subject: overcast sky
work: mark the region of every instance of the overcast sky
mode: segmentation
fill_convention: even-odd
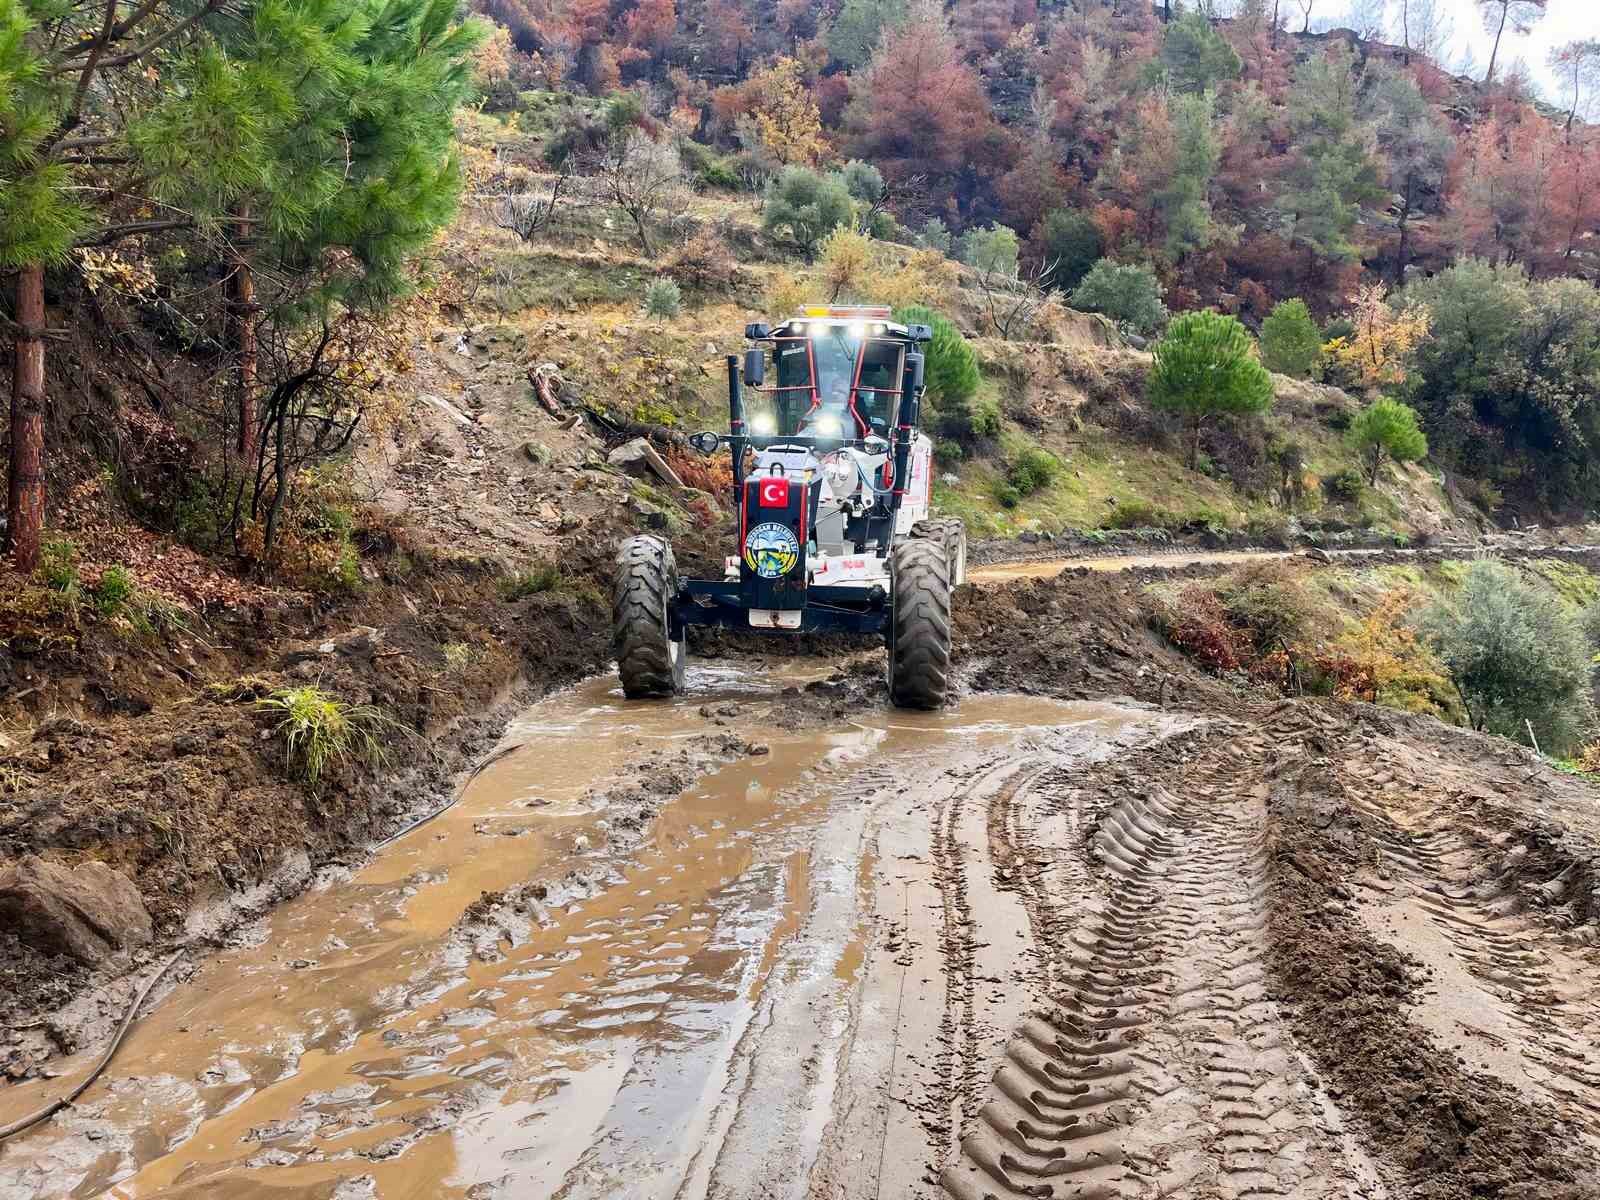
[[[1550,0],[1547,15],[1527,37],[1518,37],[1508,30],[1501,49],[1501,61],[1507,63],[1523,58],[1549,98],[1559,102],[1553,74],[1546,65],[1551,48],[1582,37],[1600,37],[1600,0]],[[1445,0],[1452,11],[1457,55],[1469,46],[1476,61],[1476,72],[1480,78],[1488,63],[1494,40],[1484,28],[1479,5],[1473,0]]]

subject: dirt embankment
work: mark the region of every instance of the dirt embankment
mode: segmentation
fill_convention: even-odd
[[[9,917],[0,936],[0,1072],[24,1078],[55,1054],[95,1040],[118,1018],[132,986],[125,976],[171,945],[214,945],[238,922],[304,887],[314,872],[448,801],[458,776],[494,744],[510,714],[532,695],[597,671],[609,656],[609,628],[597,588],[606,577],[606,533],[596,529],[586,548],[575,548],[560,586],[509,601],[496,566],[471,560],[410,559],[405,576],[381,579],[356,599],[318,609],[225,615],[140,651],[93,625],[72,652],[8,658],[11,671],[35,681],[0,752],[7,794],[0,813],[0,899]],[[381,714],[381,759],[336,759],[312,785],[276,730],[280,716],[259,702],[277,690],[305,686]],[[130,933],[116,923],[115,910],[130,903],[148,912],[151,924]],[[103,864],[117,875],[73,885],[73,870],[86,863]]]

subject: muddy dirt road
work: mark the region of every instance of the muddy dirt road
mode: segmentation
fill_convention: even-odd
[[[1582,784],[1544,776],[1517,750],[1461,736],[1375,730],[1334,711],[1287,704],[1239,721],[1116,704],[972,694],[941,715],[896,714],[860,685],[804,689],[829,667],[800,661],[751,679],[751,664],[695,668],[688,697],[666,705],[625,706],[604,677],[529,710],[456,808],[284,907],[161,999],[78,1107],[0,1150],[0,1197],[516,1197],[1344,1197],[1591,1196],[1600,1132],[1600,959],[1593,936],[1592,795]],[[61,1077],[0,1092],[0,1125],[62,1089],[85,1063],[68,1062]]]

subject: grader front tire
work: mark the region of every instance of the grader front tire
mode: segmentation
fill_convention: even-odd
[[[895,544],[892,559],[891,628],[889,638],[889,686],[892,702],[898,707],[931,711],[945,705],[950,692],[951,616],[949,568],[943,543],[934,539],[912,537]]]
[[[682,636],[675,641],[670,634],[670,608],[680,588],[674,553],[664,540],[651,536],[637,536],[624,542],[618,554],[613,591],[613,646],[624,694],[629,699],[666,698],[683,691],[686,653]]]

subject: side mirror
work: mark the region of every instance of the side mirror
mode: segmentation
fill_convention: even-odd
[[[911,353],[906,356],[906,371],[911,391],[918,394],[923,390],[925,383],[925,356],[920,353]]]
[[[690,446],[703,455],[710,455],[716,451],[720,443],[720,436],[713,432],[701,432],[693,435],[687,439]]]
[[[876,436],[868,436],[862,442],[863,450],[869,455],[875,456],[888,454],[889,444],[884,438]]]
[[[765,355],[763,350],[759,348],[754,348],[746,351],[744,359],[744,381],[747,387],[759,388],[763,386],[764,378]]]

